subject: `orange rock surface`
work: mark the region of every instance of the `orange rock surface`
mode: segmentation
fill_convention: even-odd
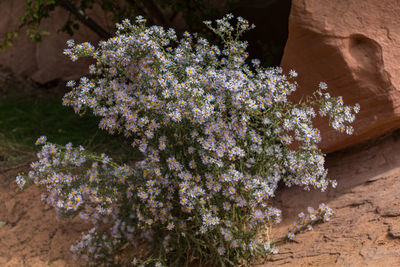
[[[325,152],[331,152],[383,134],[399,127],[400,123],[400,64],[400,8],[399,1],[395,0],[382,1],[376,0],[352,0],[340,1],[318,0],[300,0],[292,2],[291,12],[289,20],[289,35],[281,65],[286,72],[293,68],[299,73],[298,82],[300,86],[298,95],[309,95],[316,89],[320,81],[327,82],[331,94],[337,96],[343,96],[345,104],[359,103],[362,109],[354,124],[356,130],[355,135],[349,136],[338,134],[332,129],[328,127],[326,121],[317,121],[316,125],[322,132],[322,146]]]

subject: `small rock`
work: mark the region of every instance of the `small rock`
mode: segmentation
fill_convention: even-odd
[[[389,230],[389,235],[393,237],[394,238],[400,238],[400,223],[392,223],[391,225],[390,223]]]
[[[400,206],[396,205],[387,205],[383,206],[383,205],[377,207],[377,212],[383,217],[395,217],[400,216]]]

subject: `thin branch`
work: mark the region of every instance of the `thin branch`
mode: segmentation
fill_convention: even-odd
[[[171,16],[169,20],[171,22],[173,22],[179,13],[179,11],[175,11]]]
[[[3,169],[1,169],[0,173],[2,174],[7,172],[11,170],[17,169],[21,169],[22,167],[29,166],[30,164],[30,162],[26,163],[25,163],[18,165],[14,166]]]
[[[61,6],[67,10],[75,16],[81,22],[88,27],[93,31],[100,37],[106,39],[110,38],[111,36],[112,35],[105,30],[98,24],[92,19],[82,10],[77,7],[69,0],[59,0]]]
[[[161,10],[153,0],[143,0],[142,2],[145,7],[150,13],[150,14],[154,16],[158,22],[159,24],[160,22],[161,26],[168,27],[171,25]]]
[[[154,24],[154,21],[152,17],[149,17],[147,13],[141,5],[135,0],[127,0],[127,2],[131,4],[135,9],[136,12],[136,9],[139,13],[140,14],[135,14],[135,16],[140,15],[144,16],[146,19],[150,24]]]
[[[169,22],[164,15],[160,8],[155,4],[153,0],[144,0],[143,2],[145,6],[156,18],[161,25],[165,27],[168,27],[170,23]]]
[[[141,15],[145,15],[146,13],[143,9],[136,1],[137,0],[127,0],[127,2],[131,4]],[[140,14],[135,14],[135,16],[136,16]]]

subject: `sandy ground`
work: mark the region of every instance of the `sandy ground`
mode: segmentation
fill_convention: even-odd
[[[0,175],[0,221],[7,223],[0,227],[0,266],[15,267],[68,266],[80,266],[71,257],[69,250],[70,245],[74,243],[80,236],[81,231],[85,231],[89,227],[78,220],[57,220],[55,211],[41,202],[41,192],[37,187],[33,186],[21,192],[15,182],[15,172],[11,171]]]
[[[324,202],[334,209],[336,214],[330,222],[315,226],[313,231],[299,234],[294,241],[279,246],[280,254],[273,257],[271,262],[260,266],[400,266],[400,130],[390,135],[347,150],[328,155],[327,164],[331,176],[338,180],[339,186],[324,193],[314,191],[306,192],[298,188],[284,189],[277,195],[277,200],[283,211],[284,220],[277,229],[277,233],[283,234],[295,219],[297,213],[309,206],[317,207],[319,203]],[[79,237],[81,232],[89,228],[79,220],[57,220],[54,210],[44,205],[40,200],[40,190],[34,185],[21,193],[15,183],[16,170],[0,173],[0,220],[7,223],[0,227],[0,266],[79,266],[84,264],[72,260],[68,249]]]

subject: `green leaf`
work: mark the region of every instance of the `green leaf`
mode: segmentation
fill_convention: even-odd
[[[4,221],[0,221],[0,227],[2,227],[6,225],[8,223]]]

